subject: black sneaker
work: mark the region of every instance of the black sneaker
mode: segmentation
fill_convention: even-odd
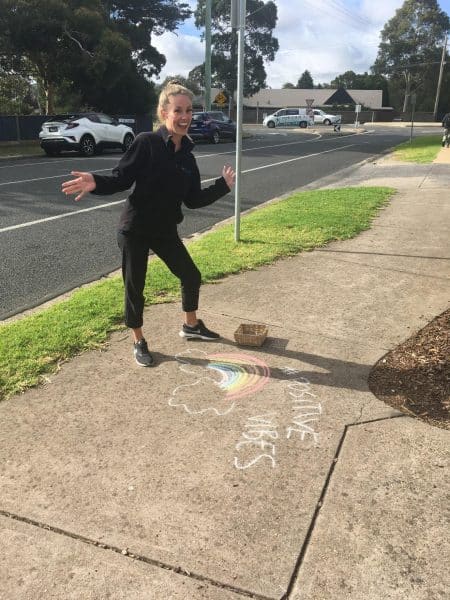
[[[199,319],[196,326],[192,327],[185,324],[184,323],[182,329],[179,333],[180,336],[190,339],[200,339],[208,341],[218,340],[221,336],[214,332],[209,330],[201,319]]]
[[[147,367],[154,366],[154,360],[148,349],[146,340],[143,338],[134,344],[134,355],[136,362],[139,366]]]

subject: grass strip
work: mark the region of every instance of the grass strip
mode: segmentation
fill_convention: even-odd
[[[333,240],[343,240],[353,237],[369,227],[379,208],[383,206],[394,192],[392,188],[372,187],[301,192],[245,215],[241,220],[241,242],[234,242],[234,224],[221,226],[189,244],[189,250],[201,272],[205,283],[214,281],[227,275],[271,263],[277,259],[322,246]],[[46,309],[23,318],[0,326],[0,400],[40,383],[46,375],[55,371],[60,363],[83,351],[101,346],[112,331],[123,328],[123,286],[120,276],[114,276],[78,290],[67,299],[57,302]],[[145,291],[147,305],[173,301],[179,298],[179,282],[159,259],[152,259],[149,266]]]
[[[431,163],[435,159],[441,148],[442,135],[429,135],[413,138],[411,142],[405,142],[396,147],[393,153],[394,159],[401,161],[411,162],[423,164]]]
[[[0,157],[13,157],[25,155],[40,155],[45,156],[43,151],[38,142],[28,141],[30,142],[22,142],[0,143]]]

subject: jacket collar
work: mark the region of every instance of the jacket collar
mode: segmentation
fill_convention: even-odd
[[[165,125],[161,125],[155,133],[160,136],[163,140],[165,142],[166,146],[171,145],[173,146],[172,137]],[[181,144],[181,149],[184,151],[190,151],[194,147],[194,143],[191,138],[187,135],[182,137]]]

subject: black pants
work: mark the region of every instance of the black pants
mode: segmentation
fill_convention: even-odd
[[[118,233],[118,243],[122,253],[122,272],[125,288],[125,324],[132,329],[142,327],[143,323],[144,297],[143,293],[147,269],[149,250],[153,251],[167,266],[174,275],[180,279],[182,295],[182,307],[185,312],[195,311],[198,307],[199,290],[201,285],[201,275],[184,245],[177,234],[179,233],[175,232],[162,235],[158,234]]]

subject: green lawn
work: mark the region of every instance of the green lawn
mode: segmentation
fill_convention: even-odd
[[[412,142],[405,142],[397,146],[393,153],[394,158],[400,161],[412,162],[424,164],[427,163],[431,163],[436,157],[441,148],[442,135],[428,135],[430,136],[413,137]]]
[[[331,241],[349,239],[368,227],[379,210],[395,192],[391,188],[351,188],[302,192],[241,217],[241,242],[235,243],[233,224],[220,227],[189,244],[189,249],[202,273],[204,282],[211,282],[227,275],[269,264],[277,259],[322,246]],[[83,351],[97,347],[106,341],[109,333],[122,327],[122,303],[123,291],[121,277],[115,276],[74,292],[68,299],[57,302],[49,308],[12,322],[0,325],[0,398],[5,398],[39,383],[47,373],[55,371],[59,363]],[[146,305],[179,300],[179,282],[158,259],[151,259],[146,290]]]
[[[27,141],[22,142],[4,142],[0,143],[0,157],[12,156],[31,155],[41,155],[45,156],[44,152],[40,147],[39,142]]]

